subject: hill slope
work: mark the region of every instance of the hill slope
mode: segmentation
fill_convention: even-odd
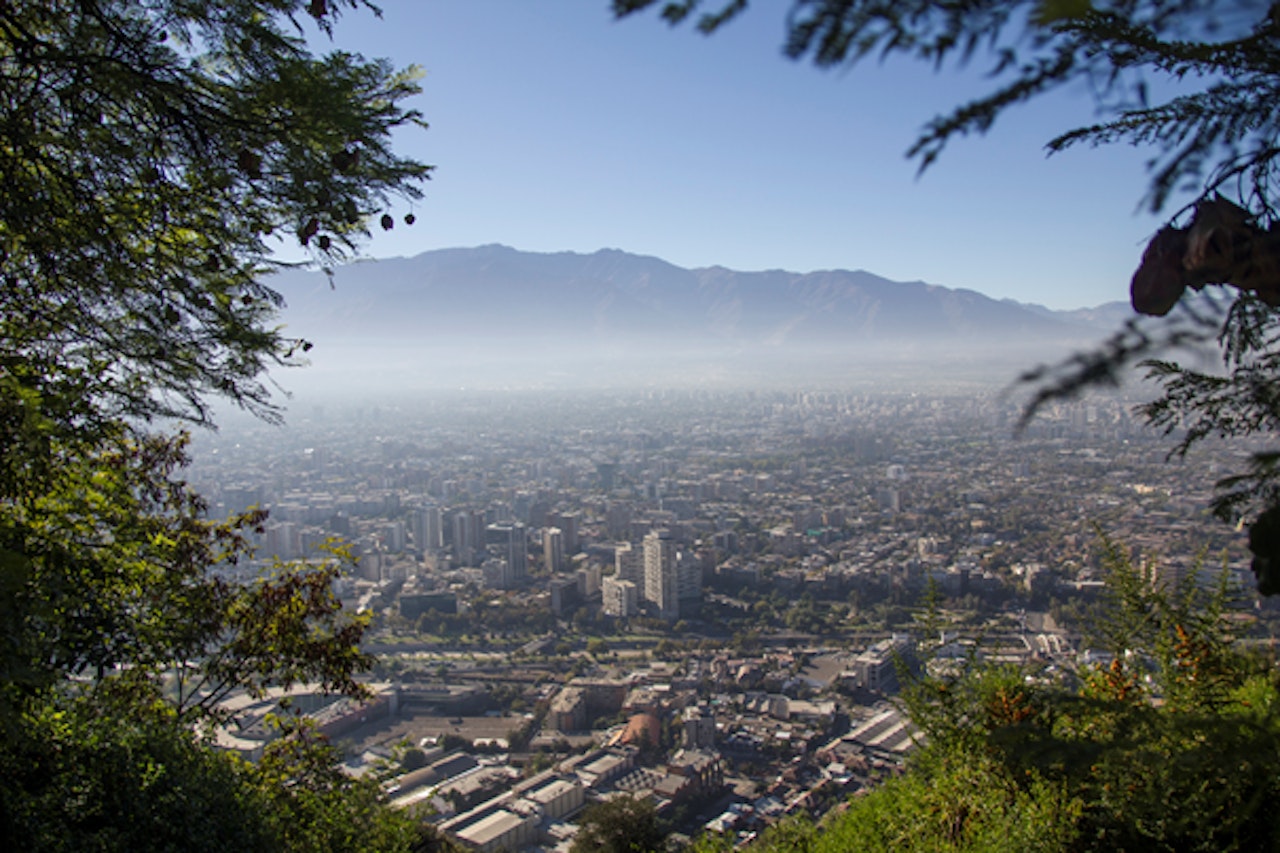
[[[1063,314],[921,282],[893,282],[862,270],[736,272],[722,267],[684,269],[655,258],[606,249],[591,254],[522,252],[501,245],[431,251],[417,256],[353,264],[337,270],[333,287],[321,273],[288,271],[274,281],[289,302],[284,318],[290,331],[318,343],[316,363],[340,368],[325,352],[342,352],[347,374],[398,375],[414,362],[414,383],[453,384],[454,380],[529,386],[561,375],[586,384],[665,381],[674,375],[698,381],[775,382],[797,372],[835,375],[869,365],[1003,364],[1007,376],[1032,362],[1093,344],[1113,328],[1094,322],[1090,313]]]

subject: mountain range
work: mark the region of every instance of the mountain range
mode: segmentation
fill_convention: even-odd
[[[525,252],[499,245],[429,251],[413,257],[360,262],[340,267],[331,280],[320,272],[287,271],[271,281],[287,300],[282,316],[287,331],[316,343],[316,362],[327,361],[325,351],[344,354],[346,372],[411,373],[422,383],[432,372],[506,375],[512,384],[529,384],[520,375],[562,376],[567,373],[592,382],[678,375],[697,382],[732,373],[747,381],[818,367],[835,374],[877,365],[984,364],[1018,368],[1095,344],[1133,314],[1126,302],[1068,313],[921,282],[894,282],[862,270],[740,272],[720,267],[684,269],[657,258],[606,249],[589,254]]]

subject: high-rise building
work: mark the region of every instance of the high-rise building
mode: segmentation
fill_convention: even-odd
[[[544,529],[543,538],[543,546],[545,565],[550,572],[558,572],[563,570],[565,557],[563,535],[561,529],[554,527]]]
[[[511,566],[506,560],[500,557],[491,557],[483,561],[481,568],[485,587],[491,589],[511,589],[516,585]]]
[[[421,554],[431,554],[439,551],[443,546],[443,522],[441,509],[433,504],[428,506],[415,508],[409,515],[409,523],[415,546]]]
[[[264,552],[284,560],[291,560],[300,556],[300,529],[297,523],[286,521],[274,521],[268,523],[265,528]]]
[[[379,582],[386,579],[383,574],[384,563],[383,554],[375,549],[370,548],[359,554],[355,569],[357,576],[363,579]]]
[[[877,498],[881,512],[896,513],[901,511],[901,496],[900,492],[897,488],[883,487],[877,491]]]
[[[566,555],[577,554],[581,549],[581,544],[579,538],[579,526],[580,514],[576,511],[554,513],[548,516],[548,525],[558,527],[562,532],[564,544],[564,551]]]
[[[378,525],[377,532],[386,553],[396,554],[404,552],[406,544],[406,531],[405,524],[398,520],[388,521]]]
[[[533,524],[530,520],[530,510],[534,503],[536,495],[528,490],[520,490],[515,493],[512,503],[512,508],[515,520],[521,521],[527,524]]]
[[[336,536],[349,540],[353,537],[353,528],[350,517],[345,511],[340,510],[335,513],[324,523],[327,530]]]
[[[557,616],[565,616],[570,615],[584,602],[576,578],[560,577],[549,580],[550,603],[552,612]]]
[[[612,491],[615,487],[618,464],[615,462],[596,462],[597,479],[600,489],[606,492]]]
[[[603,612],[608,616],[626,617],[637,615],[639,606],[639,590],[636,583],[611,576],[603,578],[602,587],[602,596]]]
[[[679,582],[676,544],[669,530],[651,531],[643,540],[645,573],[644,578],[644,597],[657,611],[662,618],[679,619]]]
[[[593,564],[577,569],[575,574],[581,596],[585,599],[593,599],[600,591],[603,577],[601,566]]]
[[[454,560],[458,566],[474,566],[482,549],[483,513],[473,510],[461,510],[453,516],[453,538],[452,545]]]
[[[520,523],[497,523],[488,525],[485,529],[485,545],[490,554],[506,561],[510,568],[513,585],[518,585],[524,581],[527,576],[527,539],[525,526]]]
[[[605,516],[605,524],[608,535],[612,537],[620,537],[629,532],[632,517],[631,508],[627,502],[613,501],[608,505]]]
[[[738,535],[736,531],[732,530],[725,530],[714,533],[713,544],[717,549],[726,554],[736,554],[738,550]]]
[[[615,562],[616,576],[621,580],[631,581],[643,587],[645,572],[644,553],[642,549],[635,548],[630,542],[621,542],[615,548]]]
[[[676,571],[677,579],[677,610],[679,616],[687,618],[698,615],[701,605],[703,568],[699,560],[692,554],[686,552],[678,555]]]

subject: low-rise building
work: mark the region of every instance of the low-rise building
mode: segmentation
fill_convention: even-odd
[[[640,597],[638,586],[635,582],[618,578],[613,575],[602,579],[602,605],[605,615],[616,617],[630,617],[638,614]]]
[[[553,698],[546,717],[546,726],[564,733],[578,732],[585,729],[587,721],[587,706],[585,692],[582,688],[566,686]]]

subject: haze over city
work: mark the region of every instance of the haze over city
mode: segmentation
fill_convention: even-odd
[[[463,387],[777,386],[804,380],[827,387],[863,382],[870,373],[1011,383],[1025,369],[1090,347],[1133,316],[1122,304],[1145,243],[1161,221],[1141,206],[1147,178],[1141,152],[1123,148],[1073,150],[1047,158],[1044,144],[1058,133],[1095,118],[1094,93],[1073,87],[1003,114],[983,138],[959,138],[923,175],[905,153],[929,120],[991,89],[984,58],[942,71],[897,59],[826,72],[782,56],[786,2],[762,2],[711,37],[668,26],[652,13],[615,21],[607,6],[487,2],[391,2],[381,4],[383,15],[346,14],[335,44],[307,22],[303,27],[316,50],[338,47],[421,67],[423,92],[414,103],[431,127],[398,131],[397,148],[436,166],[424,200],[395,209],[395,228],[375,231],[366,258],[387,261],[340,266],[332,279],[288,273],[276,280],[289,303],[280,318],[289,333],[313,343],[306,370],[277,371],[272,378],[302,406],[312,399]],[[863,298],[861,313],[829,311],[823,331],[777,305],[786,277],[762,275],[711,305],[706,293],[696,319],[680,306],[612,301],[622,276],[634,297],[654,265],[699,273],[669,287],[716,288],[703,271],[815,274],[846,272],[932,288],[929,298],[900,286],[898,328],[886,334],[882,291]],[[959,317],[943,335],[924,305],[948,290],[954,303],[982,295],[1032,313],[1045,305],[1073,328],[1041,329],[1009,314]],[[533,260],[578,256],[598,261],[571,282],[521,267]],[[725,334],[725,320],[744,300],[758,312],[781,311],[778,324]],[[445,250],[472,251],[469,268],[451,285],[436,257]],[[480,249],[514,249],[505,292],[493,289],[502,274]],[[607,256],[641,263],[623,271],[602,269]],[[822,315],[821,300],[809,297],[805,311]],[[918,328],[909,332],[914,301],[920,312]],[[515,318],[514,304],[533,306],[546,302]],[[281,258],[298,258],[282,243]]]

